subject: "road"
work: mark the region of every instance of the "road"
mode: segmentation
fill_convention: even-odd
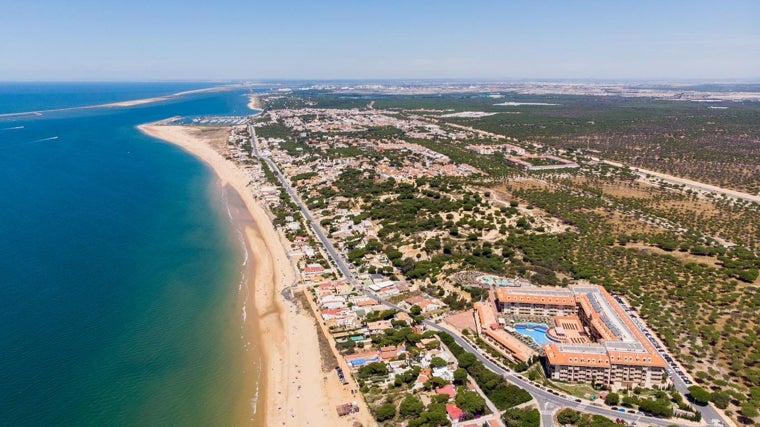
[[[314,232],[321,242],[323,247],[332,259],[333,262],[343,276],[352,284],[358,284],[351,270],[328,239],[319,225],[313,217],[308,209],[296,192],[274,162],[268,157],[261,155],[258,148],[258,143],[254,127],[249,124],[249,131],[251,136],[254,155],[261,160],[265,162],[274,173],[291,199],[298,207],[304,217]]]
[[[732,198],[749,202],[760,203],[760,195],[751,194],[730,189],[724,188],[663,173],[631,166],[631,170],[641,177],[645,179],[649,176],[653,176],[671,184],[680,185],[696,190],[711,193],[718,197],[725,195]],[[619,162],[615,162],[607,160],[602,160],[603,163],[613,166],[622,168],[627,166]]]
[[[668,372],[675,387],[681,394],[685,396],[689,393],[688,387],[694,384],[693,380],[689,378],[689,385],[685,381],[685,371],[668,352],[663,344],[655,334],[651,333],[644,323],[633,313],[629,303],[620,297],[615,297],[630,319],[643,335],[648,339],[658,352],[669,365]],[[705,406],[693,405],[702,414],[702,419],[710,425],[729,425],[727,420],[723,416],[716,408],[708,404]],[[679,375],[678,371],[683,373]]]
[[[530,393],[536,401],[540,409],[542,427],[548,427],[553,426],[552,413],[562,407],[567,407],[593,414],[602,415],[613,419],[620,418],[626,420],[630,424],[636,421],[639,426],[643,425],[662,426],[676,425],[693,426],[693,424],[680,424],[676,419],[669,420],[619,412],[603,407],[583,403],[570,396],[552,394],[546,389],[514,372],[498,365],[476,348],[472,344],[456,334],[452,334],[445,328],[431,321],[424,321],[425,325],[434,330],[448,333],[453,336],[455,341],[466,350],[472,353],[489,369],[503,376],[507,381],[524,389]],[[350,267],[338,253],[310,212],[277,166],[271,159],[259,153],[256,135],[253,126],[249,126],[255,156],[266,163],[279,179],[283,187],[300,210],[325,249],[340,272],[351,284],[359,285]],[[401,308],[367,289],[362,288],[363,293],[379,301],[387,307],[402,310]]]

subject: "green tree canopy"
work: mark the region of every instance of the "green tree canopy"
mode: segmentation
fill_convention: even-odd
[[[620,395],[614,392],[611,392],[606,395],[605,399],[605,403],[610,406],[614,405],[618,405],[620,401]]]
[[[392,419],[396,416],[396,406],[392,403],[386,403],[376,408],[375,413],[375,419],[379,422]]]
[[[424,410],[424,406],[422,402],[416,397],[410,394],[409,393],[401,403],[399,407],[399,412],[402,417],[407,418],[411,418],[419,416]]]
[[[741,406],[741,414],[745,417],[750,418],[757,417],[760,413],[757,406],[752,402],[744,402]]]
[[[431,359],[431,366],[435,368],[441,367],[445,367],[449,364],[443,359],[440,357],[436,356]]]
[[[723,391],[716,391],[712,393],[710,400],[719,408],[723,410],[727,408],[730,401],[730,396],[727,392]]]
[[[561,424],[568,424],[575,425],[580,419],[580,414],[578,411],[568,408],[567,408],[557,413],[557,421]]]
[[[455,400],[458,407],[463,411],[470,414],[475,415],[483,414],[485,409],[485,400],[481,397],[479,393],[472,391],[463,391],[458,393]]]
[[[516,408],[506,409],[503,417],[506,427],[540,427],[540,414],[537,408],[532,408],[522,409]]]
[[[694,385],[689,387],[688,388],[691,399],[696,403],[700,405],[705,405],[709,402],[711,397],[711,393],[699,386]]]
[[[359,378],[368,378],[375,375],[388,375],[388,369],[385,363],[381,362],[374,362],[366,365],[359,369]]]
[[[427,427],[448,426],[450,425],[445,408],[445,404],[441,403],[431,403],[426,411],[421,414],[420,416],[409,421],[408,427]]]
[[[466,370],[462,368],[458,368],[453,372],[454,383],[460,385],[464,385],[467,381],[467,379],[468,375]]]
[[[467,369],[477,361],[477,360],[476,356],[470,353],[466,352],[464,352],[457,359],[460,367]]]

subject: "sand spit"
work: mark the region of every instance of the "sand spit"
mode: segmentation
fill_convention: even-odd
[[[195,93],[214,92],[233,89],[238,86],[233,85],[231,86],[220,86],[180,92],[168,95],[156,97],[133,100],[102,104],[42,110],[21,112],[8,113],[0,114],[0,118],[33,116],[40,116],[46,113],[79,110],[84,110],[100,108],[113,108],[128,107],[146,104],[168,100]]]

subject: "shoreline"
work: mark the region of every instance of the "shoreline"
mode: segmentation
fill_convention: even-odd
[[[245,368],[246,372],[260,360],[260,374],[258,378],[246,378],[245,392],[236,405],[235,424],[264,426],[287,425],[335,426],[346,425],[347,420],[338,418],[335,408],[343,397],[335,393],[335,387],[339,382],[335,374],[323,372],[315,320],[293,304],[286,304],[281,292],[287,287],[297,283],[298,275],[289,258],[280,236],[275,229],[264,208],[255,199],[249,185],[250,179],[243,170],[231,161],[226,159],[188,126],[164,126],[156,123],[137,126],[139,130],[152,137],[174,144],[207,164],[219,179],[223,191],[234,191],[240,199],[242,213],[231,212],[232,223],[243,235],[249,261],[243,266],[246,279],[239,290],[238,310],[244,310],[244,346],[248,354]]]
[[[110,103],[60,108],[9,113],[0,114],[0,118],[8,118],[30,116],[40,116],[46,113],[92,109],[101,108],[110,108],[129,107],[169,100],[183,96],[196,93],[215,92],[236,88],[234,85],[225,85],[179,92],[167,95],[131,100],[121,101]]]
[[[250,94],[249,97],[249,103],[246,105],[249,109],[258,111],[260,112],[256,114],[260,114],[264,109],[260,99],[259,95],[255,94]]]

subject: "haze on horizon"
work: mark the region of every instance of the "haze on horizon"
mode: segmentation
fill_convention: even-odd
[[[169,2],[138,0],[111,4],[82,0],[63,2],[34,2],[11,0],[0,16],[0,81],[122,80],[357,79],[538,79],[681,80],[760,80],[760,1],[648,1],[634,2],[580,1],[503,2],[495,1],[413,1],[359,2],[323,1],[251,2],[242,0]]]

